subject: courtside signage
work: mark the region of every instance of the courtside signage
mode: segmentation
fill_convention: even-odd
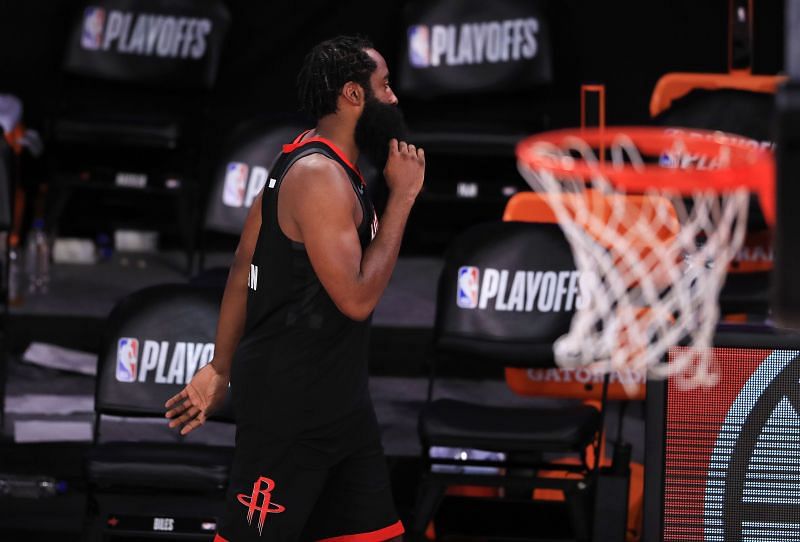
[[[516,312],[570,312],[584,307],[589,300],[588,291],[594,277],[590,274],[572,270],[542,270],[536,271],[487,268],[482,269],[475,266],[461,266],[458,270],[456,303],[459,308]]]
[[[415,2],[407,9],[405,53],[400,69],[400,86],[403,91],[423,95],[501,91],[527,88],[551,81],[551,48],[548,25],[541,2],[536,0],[496,0],[492,2],[480,2],[476,0],[440,0],[432,2]]]
[[[215,80],[223,41],[229,25],[229,14],[223,2],[212,0],[197,2],[189,0],[93,0],[76,10],[67,46],[64,67],[66,71],[101,79],[128,81],[185,88],[210,88]]]
[[[95,51],[112,51],[116,53],[166,58],[201,59],[207,54],[207,38],[213,28],[213,22],[210,18],[186,17],[116,10],[107,10],[99,6],[89,6],[85,9],[80,44],[84,49]]]
[[[115,377],[118,382],[129,383],[147,383],[179,385],[187,384],[198,370],[210,362],[214,354],[214,343],[156,340],[148,339],[141,341],[137,338],[124,337],[118,339]]]

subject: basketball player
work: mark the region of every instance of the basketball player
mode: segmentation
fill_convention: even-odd
[[[223,401],[230,380],[237,424],[236,448],[225,512],[215,541],[272,540],[324,540],[376,542],[398,538],[404,531],[395,511],[377,423],[367,385],[367,343],[370,317],[392,274],[409,212],[424,181],[424,151],[402,141],[404,127],[383,57],[365,39],[341,37],[318,44],[307,56],[298,79],[301,104],[317,121],[316,127],[284,146],[271,171],[268,184],[254,203],[245,224],[222,301],[214,360],[196,374],[186,388],[166,402],[169,425],[186,434],[203,424],[208,414]],[[356,163],[360,151],[383,165],[389,196],[380,227]]]

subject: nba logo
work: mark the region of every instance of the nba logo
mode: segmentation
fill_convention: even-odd
[[[94,6],[90,6],[85,9],[83,27],[81,38],[81,46],[86,49],[91,50],[96,50],[100,48],[102,40],[106,14],[103,8]]]
[[[457,306],[461,308],[470,309],[476,308],[478,304],[479,274],[478,267],[468,266],[459,267],[458,274],[457,299]]]
[[[676,155],[670,152],[663,152],[659,158],[659,165],[664,168],[673,168],[673,169],[678,167],[678,160]]]
[[[430,63],[430,52],[429,50],[430,38],[428,26],[424,25],[416,25],[408,27],[409,59],[410,63],[413,67],[420,68],[428,67]]]
[[[121,382],[136,382],[137,370],[139,343],[137,339],[133,338],[121,338],[118,342],[116,373],[116,379]]]
[[[228,206],[235,207],[239,207],[243,206],[245,197],[249,168],[245,163],[232,162],[227,165],[223,193],[223,203]]]

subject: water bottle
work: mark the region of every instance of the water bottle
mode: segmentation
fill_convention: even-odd
[[[9,238],[9,251],[8,274],[8,292],[9,304],[13,306],[17,306],[21,304],[23,300],[23,291],[21,267],[21,256],[19,246],[19,238],[16,234],[12,234]]]
[[[41,219],[35,219],[26,244],[26,264],[28,279],[28,291],[32,294],[41,293],[43,294],[48,292],[50,279],[50,247],[48,238],[44,230],[44,221]]]

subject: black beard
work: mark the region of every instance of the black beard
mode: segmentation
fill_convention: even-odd
[[[355,141],[359,149],[376,168],[382,170],[388,158],[388,144],[391,139],[406,140],[408,131],[401,111],[397,106],[383,103],[372,96],[366,100],[364,108],[355,128]]]

